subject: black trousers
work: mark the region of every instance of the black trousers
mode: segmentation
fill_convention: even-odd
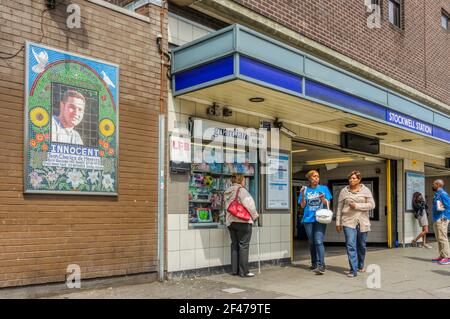
[[[252,225],[247,223],[241,223],[233,222],[228,228],[230,232],[231,242],[231,256],[232,274],[238,274],[242,276],[246,275],[249,271],[248,267],[249,253],[249,248],[252,232]]]

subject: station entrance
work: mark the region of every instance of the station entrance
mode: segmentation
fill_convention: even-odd
[[[310,257],[306,233],[302,223],[303,211],[298,202],[301,186],[309,186],[305,175],[311,170],[317,170],[320,175],[320,185],[326,185],[333,197],[329,208],[336,214],[337,210],[337,199],[342,188],[348,185],[347,175],[354,170],[360,171],[362,175],[362,181],[372,192],[377,207],[369,212],[371,227],[367,242],[371,249],[378,248],[384,249],[387,245],[387,188],[386,159],[377,157],[350,152],[302,142],[293,142],[292,149],[292,172],[293,232],[294,251],[293,260],[306,260]],[[327,256],[335,254],[345,254],[345,241],[344,234],[336,231],[335,216],[332,223],[327,226],[325,241]]]

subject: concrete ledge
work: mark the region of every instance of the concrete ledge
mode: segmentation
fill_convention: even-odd
[[[107,2],[103,0],[87,0],[87,1],[95,4],[112,10],[129,16],[146,22],[150,23],[150,18],[140,14],[134,12],[123,8],[113,4]]]

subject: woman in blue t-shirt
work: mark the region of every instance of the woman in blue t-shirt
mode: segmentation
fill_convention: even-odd
[[[309,243],[311,258],[311,270],[321,274],[325,274],[325,250],[323,241],[325,236],[326,225],[317,222],[315,216],[316,211],[326,206],[332,198],[327,186],[319,185],[320,175],[315,169],[305,174],[309,181],[309,187],[303,187],[299,196],[298,201],[299,205],[304,209],[304,213],[302,221],[305,228]]]

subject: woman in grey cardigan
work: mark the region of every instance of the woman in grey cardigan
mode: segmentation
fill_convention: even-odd
[[[364,265],[366,250],[366,243],[367,237],[370,227],[369,211],[375,209],[375,204],[371,190],[361,183],[361,173],[358,171],[353,171],[348,175],[349,185],[341,190],[338,201],[338,209],[336,219],[336,228],[339,233],[344,229],[348,259],[349,259],[350,271],[346,273],[348,277],[356,277],[358,272],[365,272]]]
[[[249,212],[251,216],[251,219],[247,221],[240,219],[227,211],[226,214],[226,224],[229,230],[231,239],[231,255],[232,275],[239,275],[242,277],[251,277],[255,276],[253,273],[249,272],[248,266],[249,252],[249,248],[252,232],[252,226],[254,222],[259,216],[257,211],[255,202],[250,193],[245,188],[245,177],[241,174],[234,174],[232,177],[232,185],[224,192],[225,206],[228,208],[235,198],[239,195],[238,200]]]

